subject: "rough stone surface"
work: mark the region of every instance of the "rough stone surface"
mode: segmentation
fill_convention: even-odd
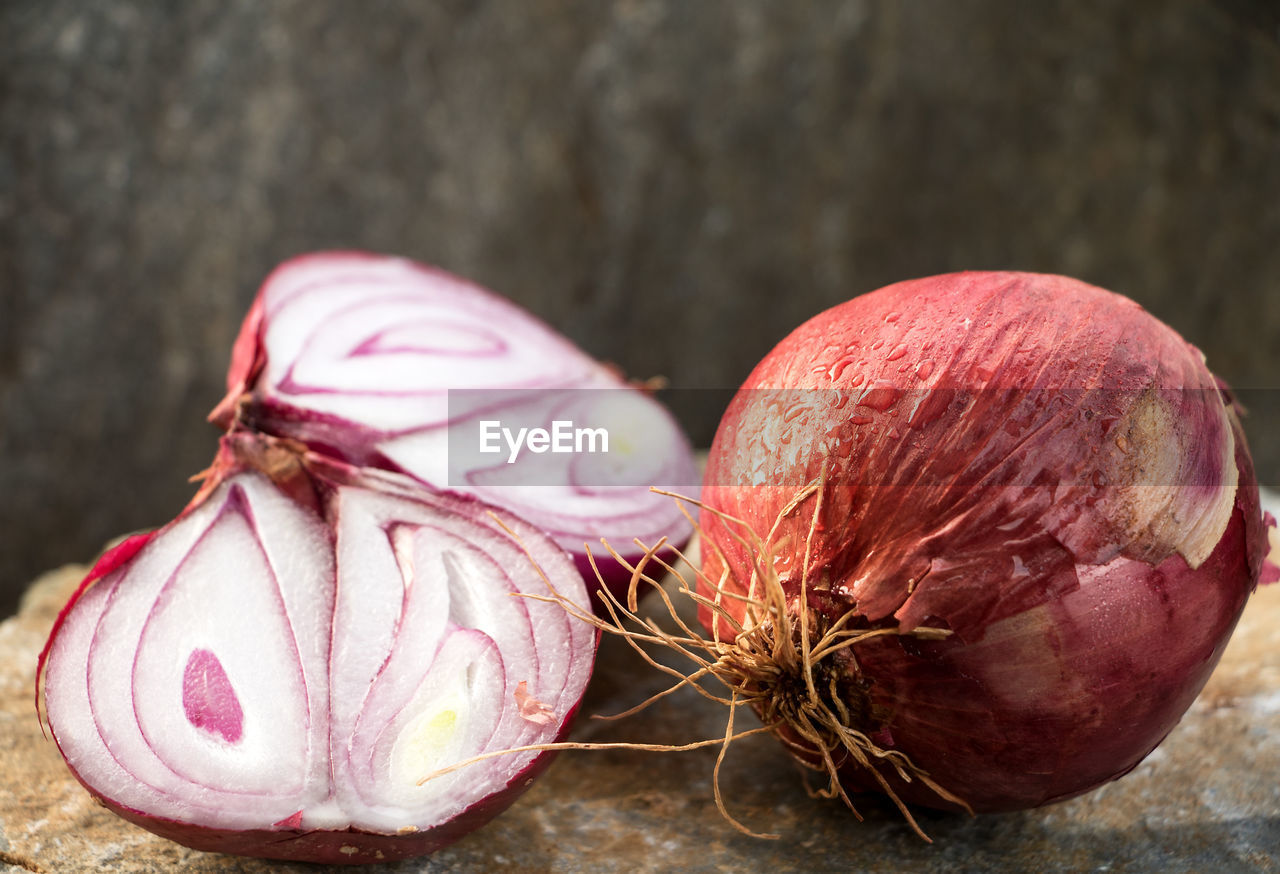
[[[273,265],[298,251],[349,246],[406,254],[470,276],[531,307],[593,352],[640,376],[666,374],[675,387],[731,389],[783,333],[826,306],[895,280],[966,267],[1061,271],[1134,296],[1204,349],[1217,372],[1241,388],[1274,388],[1280,337],[1280,160],[1280,16],[1272,0],[1153,0],[1068,2],[811,0],[585,0],[183,1],[8,0],[0,5],[0,543],[0,615],[10,612],[23,585],[41,569],[88,557],[108,536],[171,519],[190,493],[184,478],[209,462],[215,436],[201,420],[215,402],[236,325],[256,286]],[[681,412],[700,446],[708,444],[724,397],[684,399]],[[1253,442],[1280,427],[1274,391],[1251,398]],[[1258,448],[1264,480],[1280,483],[1280,443]]]
[[[920,842],[886,802],[871,798],[859,802],[866,821],[859,823],[840,805],[807,797],[795,768],[769,737],[746,738],[732,748],[721,773],[721,786],[733,815],[752,828],[781,834],[775,842],[743,836],[730,827],[711,802],[715,752],[659,753],[620,751],[563,752],[544,777],[509,810],[487,826],[429,858],[364,869],[373,872],[645,872],[792,871],[929,872],[1148,872],[1152,874],[1273,872],[1280,868],[1280,609],[1280,583],[1257,591],[1207,688],[1162,746],[1129,775],[1076,800],[1035,811],[972,818],[921,811],[917,816],[935,843]],[[193,852],[128,824],[96,805],[67,772],[52,742],[43,738],[34,717],[32,688],[36,655],[59,608],[85,569],[72,566],[46,576],[29,588],[20,614],[0,625],[0,872],[291,872],[312,872],[317,868]],[[584,719],[575,727],[573,740],[679,743],[723,733],[723,711],[686,690],[618,723]],[[617,713],[661,688],[660,678],[616,639],[606,639],[583,713]]]

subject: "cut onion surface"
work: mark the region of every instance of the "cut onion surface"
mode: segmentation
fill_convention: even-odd
[[[549,761],[548,750],[503,754],[425,781],[446,766],[483,753],[555,741],[565,735],[590,675],[596,640],[594,629],[570,617],[560,605],[520,595],[558,595],[580,605],[589,604],[585,586],[566,552],[530,524],[472,498],[430,492],[400,477],[311,458],[299,465],[216,465],[213,479],[183,515],[152,535],[133,538],[103,557],[59,619],[45,652],[41,686],[47,721],[63,755],[80,781],[112,810],[152,831],[198,849],[334,863],[372,862],[428,853],[478,826],[508,806]]]
[[[228,376],[228,395],[209,417],[222,428],[243,428],[305,442],[310,448],[353,463],[402,472],[435,487],[471,494],[515,512],[549,534],[573,555],[582,574],[595,585],[583,545],[606,538],[618,545],[666,536],[674,546],[687,542],[692,526],[670,499],[649,492],[651,485],[696,492],[697,472],[689,442],[667,410],[648,393],[630,384],[518,306],[458,277],[404,259],[349,252],[304,255],[280,266],[266,279],[240,332]],[[601,569],[609,586],[620,592],[630,575],[619,565]],[[527,436],[540,428],[557,443],[512,445],[524,428]],[[623,556],[637,558],[642,552],[627,545]]]

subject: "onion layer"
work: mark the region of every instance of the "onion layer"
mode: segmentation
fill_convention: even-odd
[[[834,627],[891,630],[830,655],[816,696],[885,752],[901,755],[976,811],[1026,808],[1073,796],[1129,771],[1161,741],[1203,686],[1261,573],[1266,537],[1251,461],[1230,394],[1205,367],[1201,353],[1128,299],[1064,277],[1011,273],[964,273],[900,283],[833,308],[798,328],[759,363],[731,404],[714,440],[704,485],[705,575],[725,588],[701,587],[724,611],[703,611],[704,622],[721,639],[738,634],[726,615],[749,627],[766,619],[737,597],[759,598],[762,575],[777,573],[797,639]],[[954,806],[920,780],[906,782],[886,765],[883,785],[906,800],[944,807]],[[836,750],[833,761],[847,790],[877,785]],[[736,518],[767,540],[770,568],[720,513]],[[800,742],[796,755],[811,762],[821,759],[813,744]],[[800,504],[789,504],[803,485],[821,485]]]
[[[595,632],[554,604],[521,596],[555,592],[579,606],[589,603],[582,580],[564,550],[524,520],[470,498],[434,493],[398,476],[358,470],[243,434],[226,438],[211,479],[183,516],[151,535],[131,539],[102,558],[58,621],[43,657],[42,692],[48,723],[64,757],[82,783],[116,812],[164,836],[200,849],[334,863],[368,862],[427,853],[488,820],[512,802],[549,760],[546,751],[513,752],[422,782],[452,763],[489,751],[555,741],[565,734],[587,683],[595,653]]]
[[[438,488],[467,493],[512,510],[545,531],[573,555],[585,577],[594,583],[582,544],[606,538],[621,544],[667,536],[674,546],[688,541],[690,525],[669,500],[649,492],[650,486],[690,488],[698,479],[689,442],[664,407],[514,304],[447,273],[399,258],[337,252],[308,255],[282,264],[266,280],[242,328],[228,375],[228,394],[210,418],[224,428],[241,425],[263,433],[294,439],[351,463],[399,471]],[[554,432],[560,421],[565,451],[514,451],[501,429]],[[605,568],[605,583],[618,590],[630,579],[622,569]],[[608,433],[609,447],[603,451],[600,432]]]

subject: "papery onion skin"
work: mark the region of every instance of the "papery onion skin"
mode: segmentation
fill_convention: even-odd
[[[352,463],[406,473],[434,487],[467,493],[511,510],[547,532],[570,553],[593,589],[598,581],[583,547],[607,538],[632,560],[644,553],[631,543],[636,537],[650,544],[665,535],[676,548],[686,543],[693,529],[671,501],[648,490],[657,485],[696,493],[698,478],[692,449],[673,417],[660,403],[510,301],[448,272],[405,259],[355,251],[308,253],[280,264],[264,282],[235,341],[227,379],[228,394],[209,416],[221,428],[239,427],[305,442],[313,449]],[[539,467],[554,456],[525,453],[520,462],[455,458],[476,417],[451,406],[465,392],[505,392],[515,398],[490,410],[491,417],[527,416],[527,407],[591,406],[608,392],[622,393],[636,409],[637,426],[613,437],[636,444],[637,458],[615,482],[606,476],[582,483],[574,478],[581,466],[567,459],[550,474]],[[599,580],[619,595],[631,577],[621,565],[608,563]],[[348,384],[334,385],[323,380],[341,378]],[[550,428],[550,417],[532,424]]]
[[[227,490],[247,487],[269,497],[273,489],[317,532],[344,524],[326,514],[340,512],[344,502],[364,501],[356,507],[403,506],[414,511],[394,526],[413,524],[430,528],[437,517],[442,531],[469,531],[473,525],[484,539],[505,543],[503,559],[510,574],[519,574],[536,595],[547,592],[531,562],[535,559],[562,596],[583,607],[588,603],[586,591],[569,556],[536,529],[509,513],[469,497],[428,491],[408,479],[381,472],[362,470],[331,459],[309,455],[303,448],[242,433],[224,436],[219,455],[198,495],[175,521],[157,531],[129,538],[100,557],[60,614],[40,657],[37,705],[74,776],[108,808],[124,818],[162,836],[199,850],[333,864],[357,864],[390,861],[422,855],[443,847],[479,827],[510,806],[550,764],[554,751],[532,751],[510,755],[509,761],[527,760],[522,766],[504,769],[508,776],[484,788],[480,796],[441,821],[412,823],[393,830],[381,831],[358,827],[336,828],[307,827],[303,815],[333,818],[332,806],[351,816],[366,815],[351,809],[349,799],[361,793],[334,791],[332,781],[363,762],[351,757],[351,750],[369,749],[373,768],[380,767],[375,744],[359,738],[379,738],[388,730],[398,736],[413,725],[411,712],[407,723],[401,714],[421,706],[411,685],[408,693],[393,693],[390,701],[404,700],[392,712],[392,722],[375,721],[359,730],[343,743],[317,755],[328,756],[329,795],[316,795],[316,783],[307,784],[304,774],[297,777],[307,790],[306,798],[297,800],[297,813],[255,827],[231,828],[202,823],[198,816],[178,819],[122,801],[133,789],[112,792],[107,784],[135,773],[106,738],[120,735],[119,716],[92,714],[92,721],[104,739],[89,741],[74,735],[85,717],[70,710],[67,701],[75,703],[81,692],[69,697],[51,686],[55,683],[92,685],[93,677],[87,663],[78,677],[74,670],[74,645],[64,642],[76,632],[75,623],[91,623],[100,629],[109,618],[110,599],[106,608],[91,607],[87,619],[76,615],[78,608],[95,598],[101,585],[112,599],[118,590],[134,581],[128,575],[155,549],[164,548],[165,538],[208,512],[208,506],[231,506]],[[533,640],[534,653],[542,663],[561,662],[563,688],[553,688],[554,718],[534,726],[512,716],[520,708],[519,694],[497,708],[505,721],[493,724],[492,731],[516,732],[516,738],[532,733],[537,743],[553,743],[563,739],[570,730],[594,662],[596,633],[565,614],[558,605],[545,604],[500,591],[492,595],[506,605],[529,606],[530,633],[535,625],[549,636],[561,624],[569,631],[564,638]],[[394,679],[387,673],[395,662],[402,621],[407,623],[417,590],[445,582],[428,576],[421,570],[408,577],[400,615],[381,668],[366,687],[368,696],[353,712],[363,719],[381,683]],[[210,636],[225,643],[236,640],[225,626],[213,627],[203,620],[203,614],[189,616],[190,639],[183,637],[182,648],[198,647]],[[295,609],[336,615],[343,598],[319,592],[309,602],[304,593],[290,602]],[[274,533],[277,542],[263,552],[285,563],[271,567],[275,570],[307,562],[306,555]],[[340,693],[336,678],[340,667],[358,679],[359,671],[350,669],[350,657],[334,653],[322,659],[329,665],[325,690],[336,698]],[[198,781],[175,770],[184,796],[179,804],[206,805]],[[267,504],[260,498],[253,504],[244,499],[244,518],[270,531],[271,518],[259,518]],[[515,688],[513,677],[528,674],[530,680],[542,678],[533,662],[508,665],[507,686]],[[144,637],[172,587],[165,583],[142,625]],[[136,695],[141,654],[133,655],[133,679],[117,680],[125,694]],[[306,622],[302,614],[285,613],[295,638],[305,644]],[[362,587],[361,573],[338,570],[334,586]],[[319,712],[334,732],[340,706],[332,699]],[[116,758],[114,763],[97,764],[84,758],[96,745]],[[145,786],[140,797],[166,793],[164,787],[149,783],[139,773],[134,779]],[[238,587],[247,583],[232,573],[224,581],[235,599]],[[180,755],[197,762],[204,754],[198,742]],[[398,789],[391,787],[381,803],[396,811]],[[93,659],[99,631],[94,631],[88,645],[89,659]],[[444,651],[453,632],[446,628],[436,655]],[[328,648],[342,638],[336,625],[330,633]],[[89,778],[76,763],[84,760],[97,778]],[[256,641],[240,632],[243,646],[252,650]],[[210,792],[236,792],[241,790],[209,785]],[[211,536],[212,524],[200,534],[196,544]],[[363,597],[358,590],[345,595],[346,602]],[[186,719],[199,731],[200,723],[188,711]],[[394,541],[397,532],[388,526],[385,537]],[[307,722],[322,717],[308,708]],[[139,720],[140,737],[146,737],[148,728]],[[344,751],[349,760],[339,764],[337,752]],[[182,664],[182,651],[171,653],[177,663]],[[175,583],[185,564],[179,564],[173,578]],[[163,760],[165,753],[158,747],[151,751]],[[212,523],[217,524],[225,511],[219,509]],[[464,599],[463,615],[474,607]],[[385,781],[405,779],[393,772]],[[446,808],[453,804],[446,794],[442,803]],[[464,782],[462,791],[478,794]],[[428,696],[426,713],[430,713],[433,699]],[[470,767],[482,769],[491,766],[481,763]],[[88,704],[92,710],[93,695],[90,689]],[[384,765],[394,769],[394,758]],[[292,800],[285,797],[281,803],[292,805]],[[231,741],[240,741],[238,729]],[[161,740],[168,749],[174,742]],[[426,674],[420,683],[431,682]],[[299,662],[305,674],[306,661]],[[133,713],[138,714],[136,698]]]
[[[851,611],[868,626],[949,628],[945,641],[882,637],[859,645],[841,664],[846,679],[870,684],[857,704],[872,715],[861,727],[980,812],[1029,808],[1078,795],[1131,770],[1165,737],[1203,687],[1262,572],[1266,533],[1251,461],[1234,404],[1195,349],[1129,299],[1065,277],[1038,274],[969,272],[898,283],[828,310],[796,329],[759,363],[730,405],[712,445],[702,494],[708,505],[766,534],[790,498],[807,482],[825,476],[821,513],[810,537],[815,502],[804,503],[777,527],[774,543],[787,543],[776,569],[796,599],[807,548],[809,608],[832,621]],[[747,591],[752,559],[715,513],[702,513],[704,572],[714,581],[727,569],[729,592]],[[950,807],[918,782],[906,783],[884,770],[899,797],[923,805]],[[840,776],[848,790],[873,788],[867,775],[847,767]]]

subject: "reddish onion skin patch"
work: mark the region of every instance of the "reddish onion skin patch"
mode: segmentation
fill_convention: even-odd
[[[807,542],[812,605],[833,620],[850,611],[870,625],[949,628],[946,640],[881,637],[858,646],[849,679],[867,683],[872,723],[865,726],[978,811],[1028,808],[1077,795],[1131,770],[1164,738],[1204,685],[1263,570],[1266,535],[1250,456],[1231,395],[1206,368],[1200,352],[1128,299],[1062,276],[970,272],[899,283],[834,307],[799,327],[759,363],[730,405],[711,448],[703,492],[707,504],[764,534],[799,487],[825,474],[822,509],[809,542],[812,500],[777,527],[775,542],[789,543],[776,567],[791,592],[798,592]],[[746,591],[750,558],[713,513],[702,513],[704,572],[717,580],[728,562],[731,590]],[[903,800],[946,807],[920,783],[905,784],[887,770],[883,774]],[[841,779],[849,789],[874,788],[867,776],[846,770]],[[846,357],[856,363],[839,369],[825,365]]]
[[[1280,581],[1280,529],[1277,525],[1277,520],[1268,512],[1264,516],[1265,535],[1267,539],[1266,557],[1263,562],[1259,584],[1268,584]]]

